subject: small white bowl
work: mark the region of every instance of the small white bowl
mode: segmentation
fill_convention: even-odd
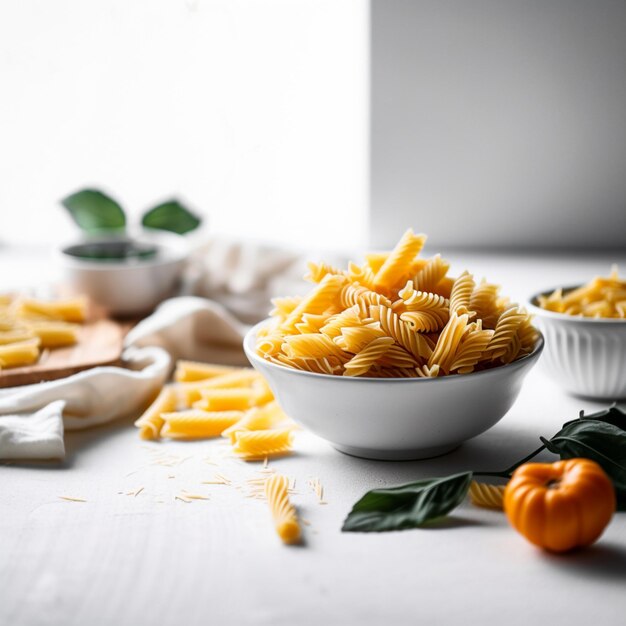
[[[536,362],[543,348],[543,341],[541,337],[532,353],[508,365],[465,375],[455,375],[433,379],[407,378],[390,379],[336,376],[306,372],[270,363],[255,352],[256,334],[265,321],[252,328],[244,339],[244,350],[251,363],[267,380],[281,406],[290,417],[329,442],[337,449],[350,455],[372,459],[389,460],[423,459],[447,453],[465,441],[489,429],[506,414],[519,394],[523,379]]]
[[[86,237],[78,241],[62,246],[58,253],[63,270],[65,281],[75,292],[85,294],[114,316],[135,316],[149,313],[162,301],[172,295],[180,280],[189,251],[188,245],[184,237],[171,233],[144,229],[138,232],[120,236],[113,235]],[[71,253],[73,249],[88,244],[102,244],[132,241],[137,244],[156,247],[156,255],[152,258],[143,259],[139,258],[120,260],[101,260],[82,258]]]
[[[542,362],[544,369],[548,375],[570,393],[582,397],[601,400],[617,400],[626,398],[626,320],[606,318],[593,318],[574,316],[548,311],[538,306],[538,296],[551,294],[554,290],[549,290],[532,296],[528,309],[535,317],[535,324],[544,334],[546,346]],[[566,287],[563,292],[570,291],[577,287]]]

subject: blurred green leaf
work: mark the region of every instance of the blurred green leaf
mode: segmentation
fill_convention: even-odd
[[[142,223],[144,227],[169,231],[182,235],[195,229],[200,225],[201,219],[195,215],[176,200],[170,200],[151,209],[143,216]]]
[[[126,223],[124,211],[117,202],[99,190],[85,189],[66,197],[62,201],[63,206],[67,209],[78,226],[85,231],[91,233],[113,230],[117,231],[124,230]]]

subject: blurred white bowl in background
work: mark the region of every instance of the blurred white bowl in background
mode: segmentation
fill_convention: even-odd
[[[184,237],[168,232],[144,229],[124,235],[102,235],[86,237],[60,247],[57,256],[62,266],[64,281],[75,293],[83,293],[113,316],[135,316],[149,313],[163,300],[173,295],[179,284],[189,253],[189,246]],[[150,258],[133,258],[116,260],[86,258],[79,256],[88,248],[92,251],[98,248],[124,245],[132,243],[142,247],[153,247],[155,252]]]
[[[345,453],[360,457],[384,460],[404,460],[428,458],[446,453],[496,424],[509,410],[518,396],[524,378],[536,362],[543,348],[543,337],[539,339],[533,352],[510,364],[465,375],[455,375],[431,379],[423,378],[399,379],[335,376],[305,372],[271,363],[256,353],[255,347],[257,331],[267,320],[251,328],[244,339],[244,350],[251,363],[267,380],[281,406],[289,416]]]
[[[551,289],[534,295],[530,300],[528,308],[533,315],[535,324],[543,333],[546,345],[542,363],[545,372],[568,392],[581,397],[603,400],[616,400],[626,398],[626,320],[609,318],[591,318],[557,313],[538,307],[538,299],[540,295],[549,295],[555,290]],[[562,288],[565,294],[578,286]]]

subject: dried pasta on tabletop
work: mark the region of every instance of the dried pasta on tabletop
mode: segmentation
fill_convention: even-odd
[[[278,405],[268,384],[258,373],[249,368],[240,368],[185,361],[178,361],[174,377],[177,382],[165,386],[155,400],[134,423],[140,430],[140,436],[145,439],[159,439],[192,440],[223,437],[228,440],[236,457],[249,461],[290,454],[292,450],[294,425]]]

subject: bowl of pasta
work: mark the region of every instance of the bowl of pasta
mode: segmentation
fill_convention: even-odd
[[[244,349],[252,365],[265,377],[286,414],[340,450],[358,457],[388,460],[420,459],[444,454],[496,424],[514,404],[525,377],[540,356],[544,342],[526,310],[500,296],[498,287],[484,281],[477,283],[468,271],[454,277],[448,275],[449,264],[438,255],[423,259],[420,253],[426,237],[408,230],[391,252],[366,255],[364,264],[351,263],[345,271],[322,263],[310,265],[309,279],[315,286],[303,297],[275,299],[270,318],[254,326],[244,338]]]
[[[626,280],[620,279],[615,269],[608,277],[597,277],[586,284],[559,288],[541,292],[532,297],[528,308],[534,314],[537,325],[544,335],[546,346],[544,360],[544,368],[548,375],[567,391],[578,396],[601,400],[617,400],[626,398],[626,304]]]

